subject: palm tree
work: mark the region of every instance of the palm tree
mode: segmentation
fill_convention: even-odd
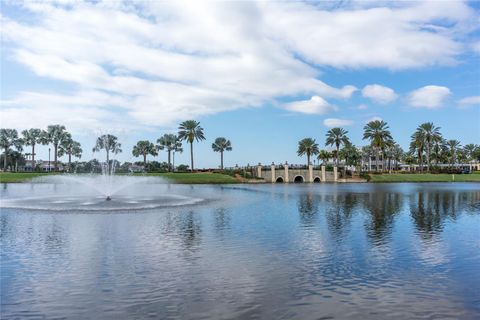
[[[427,166],[427,171],[430,171],[430,153],[432,146],[435,141],[441,141],[442,139],[440,132],[440,127],[436,127],[432,122],[428,122],[421,124],[417,129],[417,130],[422,132],[422,135],[425,141],[426,158]]]
[[[339,150],[341,145],[345,145],[349,143],[350,142],[348,137],[347,136],[348,131],[347,131],[342,128],[340,128],[336,127],[329,130],[326,135],[326,140],[325,144],[331,146],[335,145],[336,149],[336,165],[338,168],[339,162]]]
[[[158,139],[157,140],[158,145],[159,144],[157,148],[160,150],[166,150],[168,154],[168,171],[171,171],[172,166],[171,165],[171,153],[179,150],[179,147],[181,150],[181,143],[176,135],[172,134],[164,134],[163,136]]]
[[[357,167],[357,166],[361,160],[361,155],[357,148],[352,144],[349,142],[344,145],[344,146],[339,152],[339,156],[345,159],[344,175],[346,176],[346,166],[352,166]]]
[[[323,149],[319,151],[317,158],[318,160],[322,160],[322,164],[325,165],[330,157],[331,157],[331,152],[330,154],[327,150],[323,150]]]
[[[68,171],[72,170],[71,169],[71,159],[73,155],[75,157],[80,159],[83,151],[79,142],[75,141],[72,139],[70,134],[68,134],[68,137],[63,140],[59,146],[58,153],[58,154],[61,158],[64,155],[68,155]]]
[[[307,155],[307,166],[311,165],[310,164],[310,159],[311,155],[317,155],[319,152],[318,144],[316,143],[315,139],[309,138],[305,138],[301,140],[298,143],[297,155],[300,156]]]
[[[93,152],[97,152],[101,150],[105,150],[106,152],[106,159],[107,169],[109,173],[111,173],[110,166],[110,153],[117,154],[122,152],[121,145],[118,141],[118,138],[113,135],[107,134],[99,137],[97,139],[95,147],[93,148]]]
[[[221,156],[221,165],[220,167],[222,171],[224,167],[223,162],[223,155],[224,151],[231,151],[232,149],[231,142],[225,138],[223,137],[219,137],[218,139],[217,137],[214,143],[212,143],[212,148],[214,152],[220,152]]]
[[[158,155],[157,150],[154,144],[146,140],[141,140],[143,141],[138,141],[136,145],[133,148],[132,152],[133,156],[138,157],[142,154],[143,158],[144,165],[146,165],[146,158],[149,154],[153,156],[154,156]]]
[[[410,152],[413,154],[417,153],[418,163],[421,171],[423,172],[423,155],[425,147],[425,140],[423,131],[417,129],[411,137],[410,148]]]
[[[456,157],[460,147],[460,142],[457,140],[452,139],[447,141],[447,145],[449,149],[450,157],[450,163],[452,168],[456,161]]]
[[[9,151],[12,146],[16,148],[19,151],[23,150],[22,149],[22,140],[18,138],[18,133],[16,129],[6,129],[2,128],[1,130],[0,128],[0,147],[5,150],[4,151],[4,171],[6,171],[7,165],[7,158]]]
[[[32,153],[31,151],[32,161],[32,171],[36,170],[35,169],[35,147],[37,143],[41,143],[42,141],[42,130],[37,128],[30,128],[32,129],[22,131],[22,140],[25,145],[33,147],[32,148]]]
[[[468,144],[464,146],[463,149],[467,157],[468,161],[472,161],[475,160],[475,156],[476,152],[480,147],[480,146],[479,146],[475,144]]]
[[[69,135],[64,125],[50,125],[47,127],[47,131],[44,131],[40,140],[42,144],[47,144],[51,143],[54,148],[54,169],[57,170],[58,168],[57,162],[58,156],[58,147],[64,139],[68,139]]]
[[[389,130],[388,131],[389,127],[385,121],[381,120],[375,120],[371,121],[364,126],[364,132],[363,139],[370,139],[372,147],[374,147],[376,155],[376,171],[379,171],[378,163],[379,155],[380,150],[385,147],[386,144],[393,139]]]
[[[193,148],[193,143],[196,139],[197,142],[205,139],[203,129],[200,125],[200,123],[194,120],[188,120],[183,122],[179,125],[179,129],[178,136],[180,140],[186,140],[190,145],[191,168],[192,173],[194,169]]]
[[[177,136],[175,140],[176,141],[174,145],[173,144],[172,153],[172,168],[174,172],[175,170],[175,154],[176,152],[181,153],[183,152],[182,144],[180,140],[179,140]]]

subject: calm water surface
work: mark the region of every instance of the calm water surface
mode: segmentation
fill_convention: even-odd
[[[45,318],[98,319],[310,319],[480,319],[480,184],[360,184],[223,186],[182,186],[148,185],[148,192],[202,198],[203,202],[180,206],[138,210],[105,211],[41,210],[2,208],[0,216],[1,270],[1,319]],[[12,198],[47,195],[56,192],[58,186],[47,184],[2,185],[2,202]]]

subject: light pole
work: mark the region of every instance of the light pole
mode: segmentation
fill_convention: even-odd
[[[51,158],[50,159],[51,148],[48,148],[49,155],[48,168],[48,172],[52,171],[51,170],[50,160]]]

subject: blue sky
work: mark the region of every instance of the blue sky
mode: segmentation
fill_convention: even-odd
[[[204,128],[207,140],[195,145],[197,167],[217,167],[220,155],[211,152],[211,144],[216,137],[224,136],[232,141],[233,149],[225,157],[226,166],[276,162],[304,163],[296,154],[297,141],[305,137],[313,137],[323,146],[326,131],[332,126],[343,126],[348,132],[353,143],[360,146],[368,143],[361,140],[363,127],[370,119],[382,119],[388,122],[395,140],[407,149],[411,133],[421,122],[433,121],[446,137],[459,139],[462,143],[480,143],[480,12],[478,3],[457,1],[397,2],[374,1],[304,2],[213,2],[198,4],[178,2],[104,2],[34,1],[30,2],[2,2],[1,91],[0,126],[21,129],[64,123],[86,150],[82,159],[90,159],[95,136],[106,132],[118,135],[124,146],[120,160],[135,161],[131,154],[132,145],[139,139],[155,140],[165,133],[175,132],[179,121],[196,118]],[[46,160],[48,147],[39,147],[38,156]],[[188,152],[177,157],[177,163],[188,163]],[[156,160],[166,161],[166,154],[161,152]]]

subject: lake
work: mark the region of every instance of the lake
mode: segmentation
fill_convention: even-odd
[[[5,184],[1,186],[2,207],[0,215],[1,271],[1,319],[43,318],[94,319],[444,319],[480,319],[480,183],[380,184],[322,184],[197,186],[154,184],[134,186],[122,195],[131,206],[82,211],[68,201],[78,204],[73,190],[64,195],[67,202],[56,199],[54,208],[42,207],[42,197],[48,198],[64,186],[48,184]],[[150,206],[154,202],[164,201],[154,195],[174,195],[180,199],[201,199],[191,202],[182,200],[178,205]],[[133,206],[147,202],[149,206]]]

